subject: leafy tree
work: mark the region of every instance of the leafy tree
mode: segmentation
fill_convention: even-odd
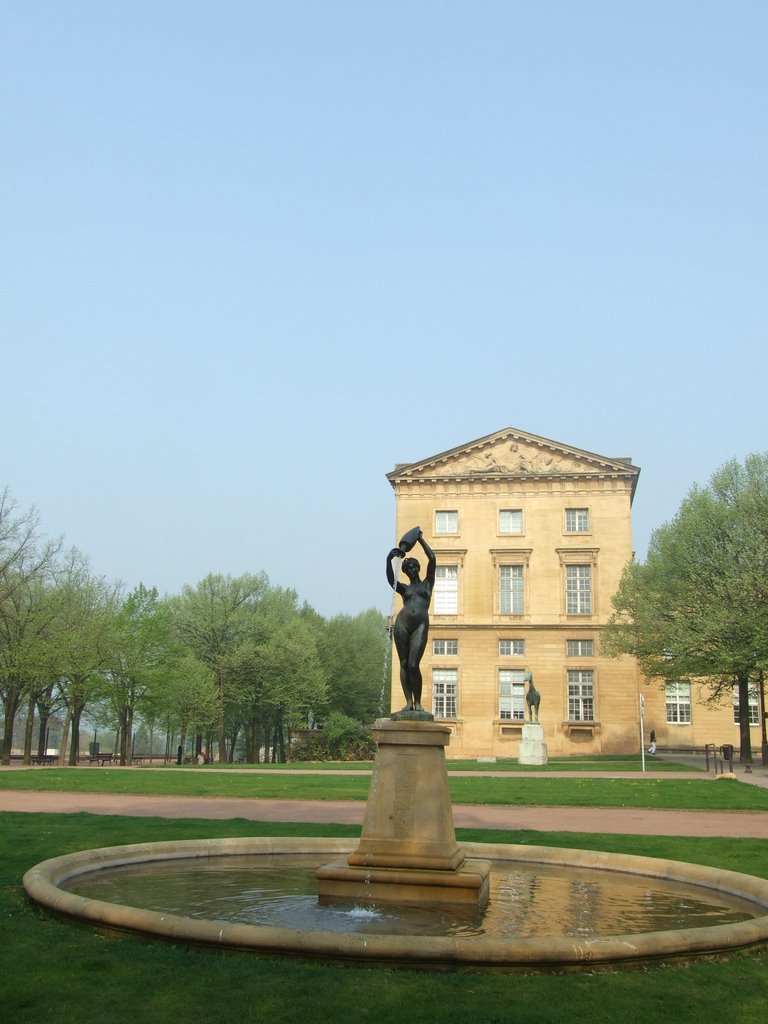
[[[329,679],[329,709],[337,710],[361,723],[369,723],[389,708],[389,689],[391,646],[386,630],[386,618],[377,610],[372,608],[355,616],[339,615],[329,620],[323,631],[321,641],[321,656]]]
[[[131,747],[134,717],[137,709],[166,668],[172,655],[172,621],[170,608],[159,600],[156,588],[148,589],[140,583],[124,600],[114,619],[109,658],[109,695],[119,723],[120,739],[120,764],[130,763],[132,752]]]
[[[105,694],[116,620],[120,605],[120,585],[108,583],[104,577],[91,577],[87,561],[76,553],[55,588],[58,610],[52,633],[50,662],[57,667],[58,687],[66,708],[66,717],[61,747],[63,756],[68,734],[71,728],[69,764],[77,764],[79,753],[79,735],[81,720],[86,707]]]
[[[227,760],[227,734],[226,711],[233,698],[243,658],[242,646],[250,642],[251,611],[264,598],[269,586],[266,574],[255,575],[247,574],[236,578],[210,574],[194,587],[184,586],[180,597],[173,602],[174,617],[180,638],[189,649],[209,670],[217,690],[219,699],[219,715],[217,724],[218,754],[220,763]]]
[[[295,591],[271,587],[252,614],[247,638],[237,654],[237,684],[230,717],[234,745],[234,731],[242,728],[245,734],[246,760],[257,763],[262,748],[272,748],[272,760],[285,760],[285,732],[324,710],[327,698],[326,679],[317,647],[317,631],[315,622],[297,607]]]
[[[6,487],[0,494],[0,695],[4,717],[4,733],[1,757],[3,763],[9,764],[15,720],[22,700],[34,671],[32,659],[37,640],[46,622],[45,584],[49,580],[61,545],[60,541],[43,541],[40,536],[40,522],[38,512],[33,508],[23,513],[17,513],[17,504]]]
[[[748,711],[750,682],[768,665],[768,454],[753,454],[742,465],[732,460],[715,473],[707,487],[693,486],[674,520],[654,531],[645,563],[632,562],[625,568],[617,594],[613,597],[614,613],[602,635],[602,649],[606,654],[633,654],[646,676],[670,680],[692,677],[708,682],[713,700],[723,699],[735,684],[739,692],[741,760],[750,761],[752,756]]]
[[[166,754],[171,755],[171,739],[176,725],[179,729],[178,739],[183,751],[188,735],[196,735],[211,728],[221,718],[221,694],[210,669],[193,654],[188,652],[175,662],[153,688],[149,704],[149,720],[165,721],[167,730]]]
[[[4,600],[0,622],[0,691],[2,695],[6,727],[3,748],[3,762],[9,763],[14,722],[23,700],[27,701],[27,719],[25,733],[25,761],[30,762],[34,709],[37,697],[44,684],[39,681],[44,678],[43,653],[52,615],[48,591],[42,579],[30,579],[21,586],[14,586]]]

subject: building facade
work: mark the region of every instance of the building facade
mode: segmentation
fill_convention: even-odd
[[[623,567],[632,557],[631,508],[640,470],[626,457],[609,458],[510,428],[415,463],[398,465],[387,477],[396,495],[396,538],[418,525],[438,557],[430,614],[430,637],[422,662],[423,706],[453,730],[449,752],[451,758],[488,756],[516,757],[526,714],[524,676],[529,669],[541,696],[540,719],[550,755],[637,752],[640,748],[640,693],[643,698],[646,743],[653,728],[659,747],[703,747],[705,743],[739,743],[732,705],[714,709],[703,702],[707,693],[685,681],[663,685],[643,679],[633,658],[610,659],[600,654],[600,634],[612,611],[611,599],[618,586]],[[392,710],[403,706],[397,661],[393,657]],[[760,731],[756,724],[753,740],[759,747]],[[394,597],[393,614],[398,612],[401,599]]]

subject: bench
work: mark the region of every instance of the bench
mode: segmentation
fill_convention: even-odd
[[[58,755],[48,753],[41,755],[30,755],[30,763],[34,765],[36,764],[45,765],[55,765],[58,761]],[[20,754],[11,754],[10,759],[10,763],[24,763],[24,755]]]
[[[107,764],[111,764],[113,759],[113,753],[103,753],[88,755],[89,766],[97,763],[101,766]]]

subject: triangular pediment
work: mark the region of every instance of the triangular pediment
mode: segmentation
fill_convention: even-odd
[[[630,459],[605,457],[512,428],[507,428],[464,445],[413,463],[399,465],[387,475],[391,483],[404,480],[468,477],[495,477],[514,478],[610,475],[614,476],[637,477],[640,469],[632,465]]]

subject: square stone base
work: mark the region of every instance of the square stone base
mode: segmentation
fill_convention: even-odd
[[[428,904],[467,904],[482,907],[488,902],[490,865],[488,861],[467,859],[457,871],[450,871],[398,868],[381,868],[369,869],[351,866],[343,859],[326,865],[316,871],[320,902],[344,901],[349,902],[378,902]]]
[[[544,740],[544,727],[536,723],[527,723],[523,725],[518,762],[525,765],[545,765],[548,760],[547,746]]]

